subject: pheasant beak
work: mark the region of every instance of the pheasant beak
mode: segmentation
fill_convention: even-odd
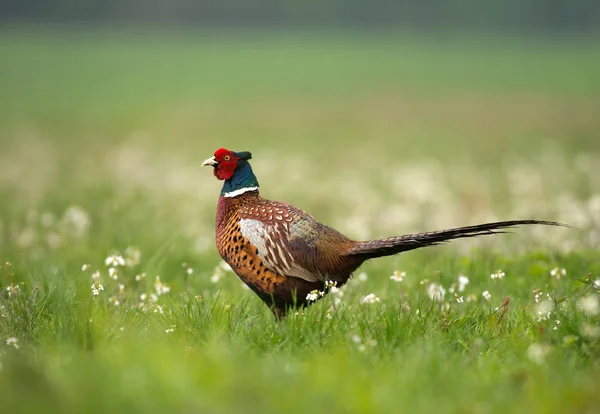
[[[216,166],[218,163],[215,158],[214,156],[204,161],[201,166]]]

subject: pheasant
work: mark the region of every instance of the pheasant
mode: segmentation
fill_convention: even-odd
[[[224,182],[217,206],[216,221],[216,244],[219,253],[243,282],[253,290],[271,310],[277,318],[282,317],[290,310],[311,304],[316,298],[310,293],[316,290],[327,293],[329,286],[342,286],[350,279],[354,271],[367,260],[442,243],[453,239],[503,233],[505,229],[520,225],[536,224],[562,226],[556,222],[532,220],[518,220],[489,223],[430,232],[412,234],[367,241],[356,241],[321,223],[304,211],[289,204],[265,199],[259,195],[259,184],[248,161],[252,158],[251,152],[235,152],[221,148],[216,151],[214,156],[204,161],[201,166],[212,166],[215,177]]]

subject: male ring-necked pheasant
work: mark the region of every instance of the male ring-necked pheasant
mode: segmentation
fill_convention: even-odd
[[[248,161],[251,157],[250,152],[234,152],[223,148],[216,151],[214,156],[203,162],[201,166],[212,166],[216,177],[224,183],[218,202],[216,220],[216,244],[221,257],[231,266],[233,270],[270,308],[277,317],[284,316],[289,309],[309,304],[306,296],[313,290],[326,291],[325,287],[328,281],[336,282],[337,286],[343,286],[359,266],[368,259],[391,255],[427,246],[435,245],[453,239],[501,233],[502,229],[528,224],[562,225],[554,222],[531,220],[504,221],[423,233],[411,234],[368,241],[358,241],[352,240],[332,228],[320,223],[307,213],[289,204],[263,199],[259,194],[259,184]]]

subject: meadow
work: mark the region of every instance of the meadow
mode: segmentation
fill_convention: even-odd
[[[283,412],[590,413],[600,411],[600,259],[600,43],[595,39],[450,37],[438,39],[397,34],[165,32],[4,27],[0,34],[0,412],[128,412]],[[200,163],[220,147],[253,152],[252,164],[265,198],[290,202],[353,238],[366,239],[499,220],[531,218],[564,222],[573,228],[538,227],[515,229],[512,234],[459,241],[366,263],[341,291],[277,323],[262,302],[222,263],[214,246],[214,212],[221,184]]]

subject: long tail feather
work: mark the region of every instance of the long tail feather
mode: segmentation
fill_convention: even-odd
[[[564,224],[550,221],[526,220],[515,220],[475,225],[449,229],[438,231],[419,233],[362,242],[358,242],[348,251],[348,255],[353,256],[362,256],[366,259],[397,254],[403,252],[423,247],[437,245],[454,239],[474,237],[482,235],[490,235],[508,233],[503,229],[509,229],[521,225],[529,225],[533,224],[553,226],[570,227]]]

